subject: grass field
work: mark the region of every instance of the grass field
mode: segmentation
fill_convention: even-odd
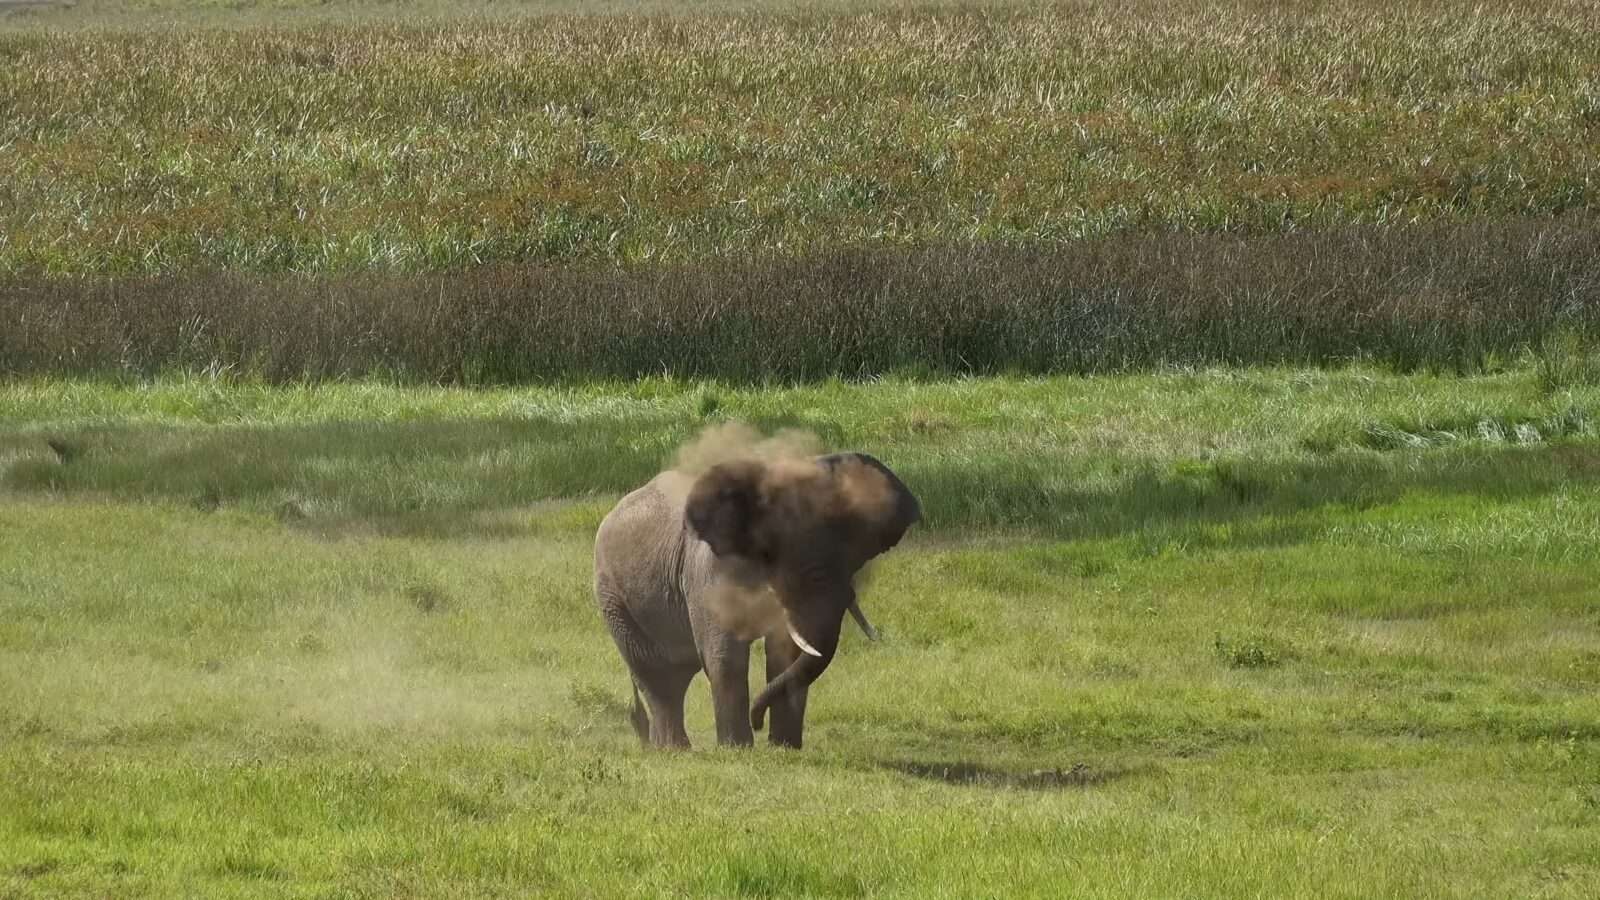
[[[1366,223],[1404,223],[1533,216],[1590,208],[1600,161],[1600,6],[1553,0],[1504,7],[1447,0],[1405,3],[1035,4],[963,9],[946,4],[663,16],[569,16],[414,25],[378,22],[232,29],[19,29],[0,35],[0,149],[13,173],[0,183],[0,273],[154,273],[208,266],[260,271],[439,270],[491,262],[696,260],[743,253],[980,239],[1048,246],[1086,236],[1145,231],[1266,232]]]
[[[197,380],[125,385],[15,380],[0,389],[0,891],[31,895],[468,896],[1109,896],[1591,897],[1600,886],[1600,617],[1594,572],[1600,551],[1600,389],[1551,389],[1531,370],[1473,379],[1308,370],[1215,371],[1116,378],[903,382],[767,390],[665,380],[560,389],[470,391],[350,384],[292,388]],[[866,448],[891,463],[923,498],[928,521],[875,569],[863,602],[888,636],[873,646],[854,634],[815,691],[805,751],[716,751],[702,681],[691,691],[692,754],[640,751],[625,720],[625,673],[593,608],[588,585],[592,530],[614,497],[656,470],[703,425],[727,419],[812,430],[830,446]]]
[[[1391,3],[779,3],[580,7],[571,3],[222,3],[152,1],[9,10],[0,54],[0,375],[120,378],[210,371],[280,381],[353,377],[476,385],[667,375],[753,381],[906,374],[1081,374],[1223,364],[1383,364],[1399,371],[1490,372],[1555,340],[1600,345],[1594,186],[1600,178],[1600,5],[1552,0],[1503,8],[1448,0]]]
[[[1600,5],[1591,0],[1230,3],[486,0],[81,0],[73,5],[0,3],[0,897],[1600,897],[1600,508]],[[870,572],[862,602],[886,639],[846,634],[839,658],[813,689],[804,751],[716,749],[703,679],[690,690],[691,753],[646,752],[629,728],[627,677],[591,598],[592,534],[607,509],[709,425],[796,429],[887,461],[921,498],[926,519]]]

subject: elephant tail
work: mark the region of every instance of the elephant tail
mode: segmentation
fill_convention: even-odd
[[[639,693],[637,684],[630,682],[633,695],[633,703],[630,718],[633,727],[641,742],[648,746],[650,730],[649,719]]]

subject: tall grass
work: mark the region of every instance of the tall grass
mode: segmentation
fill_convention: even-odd
[[[665,372],[740,380],[890,373],[1105,372],[1173,364],[1381,361],[1397,368],[1477,369],[1523,349],[1576,341],[1579,376],[1595,329],[1594,190],[1600,171],[1600,5],[1554,0],[1501,8],[1450,1],[1239,3],[916,5],[718,13],[482,19],[400,25],[364,21],[308,27],[28,30],[0,33],[0,374],[104,375],[225,369],[277,380],[363,375],[475,384]]]
[[[1487,222],[1461,226],[1363,227],[1253,238],[1178,234],[1108,238],[1049,249],[991,244],[903,248],[860,248],[805,255],[644,266],[496,266],[455,273],[362,273],[322,277],[217,273],[125,278],[17,278],[0,288],[0,375],[143,376],[171,370],[230,372],[279,381],[357,376],[473,384],[672,374],[739,381],[927,373],[1098,373],[1177,365],[1376,362],[1400,369],[1481,370],[1527,350],[1561,346],[1574,373],[1600,329],[1600,225],[1585,216],[1552,220]]]
[[[1131,231],[1278,232],[1297,228],[1540,215],[1593,207],[1600,164],[1600,6],[1565,0],[1499,5],[1440,0],[1359,3],[1050,3],[965,9],[952,5],[779,13],[559,17],[420,25],[350,24],[300,28],[21,31],[0,35],[0,274],[153,273],[210,268],[255,271],[442,270],[496,262],[675,262],[740,254],[996,239],[1050,243]]]

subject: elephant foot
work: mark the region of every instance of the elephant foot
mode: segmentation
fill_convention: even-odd
[[[649,743],[652,748],[665,751],[686,750],[691,749],[691,744],[686,734],[680,733],[653,733]]]

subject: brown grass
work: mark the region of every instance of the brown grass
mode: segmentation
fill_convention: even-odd
[[[499,266],[454,273],[365,273],[318,278],[279,274],[203,273],[134,278],[14,278],[0,286],[0,375],[143,376],[172,371],[226,372],[277,381],[350,377],[475,384],[672,374],[743,381],[940,373],[1096,373],[1172,365],[1377,362],[1405,370],[1427,367],[1472,371],[1559,334],[1593,335],[1600,324],[1600,224],[1587,215],[1547,219],[1404,227],[1367,226],[1259,237],[1182,234],[1117,236],[1053,247],[970,244],[916,248],[852,248],[806,255],[644,266]]]

